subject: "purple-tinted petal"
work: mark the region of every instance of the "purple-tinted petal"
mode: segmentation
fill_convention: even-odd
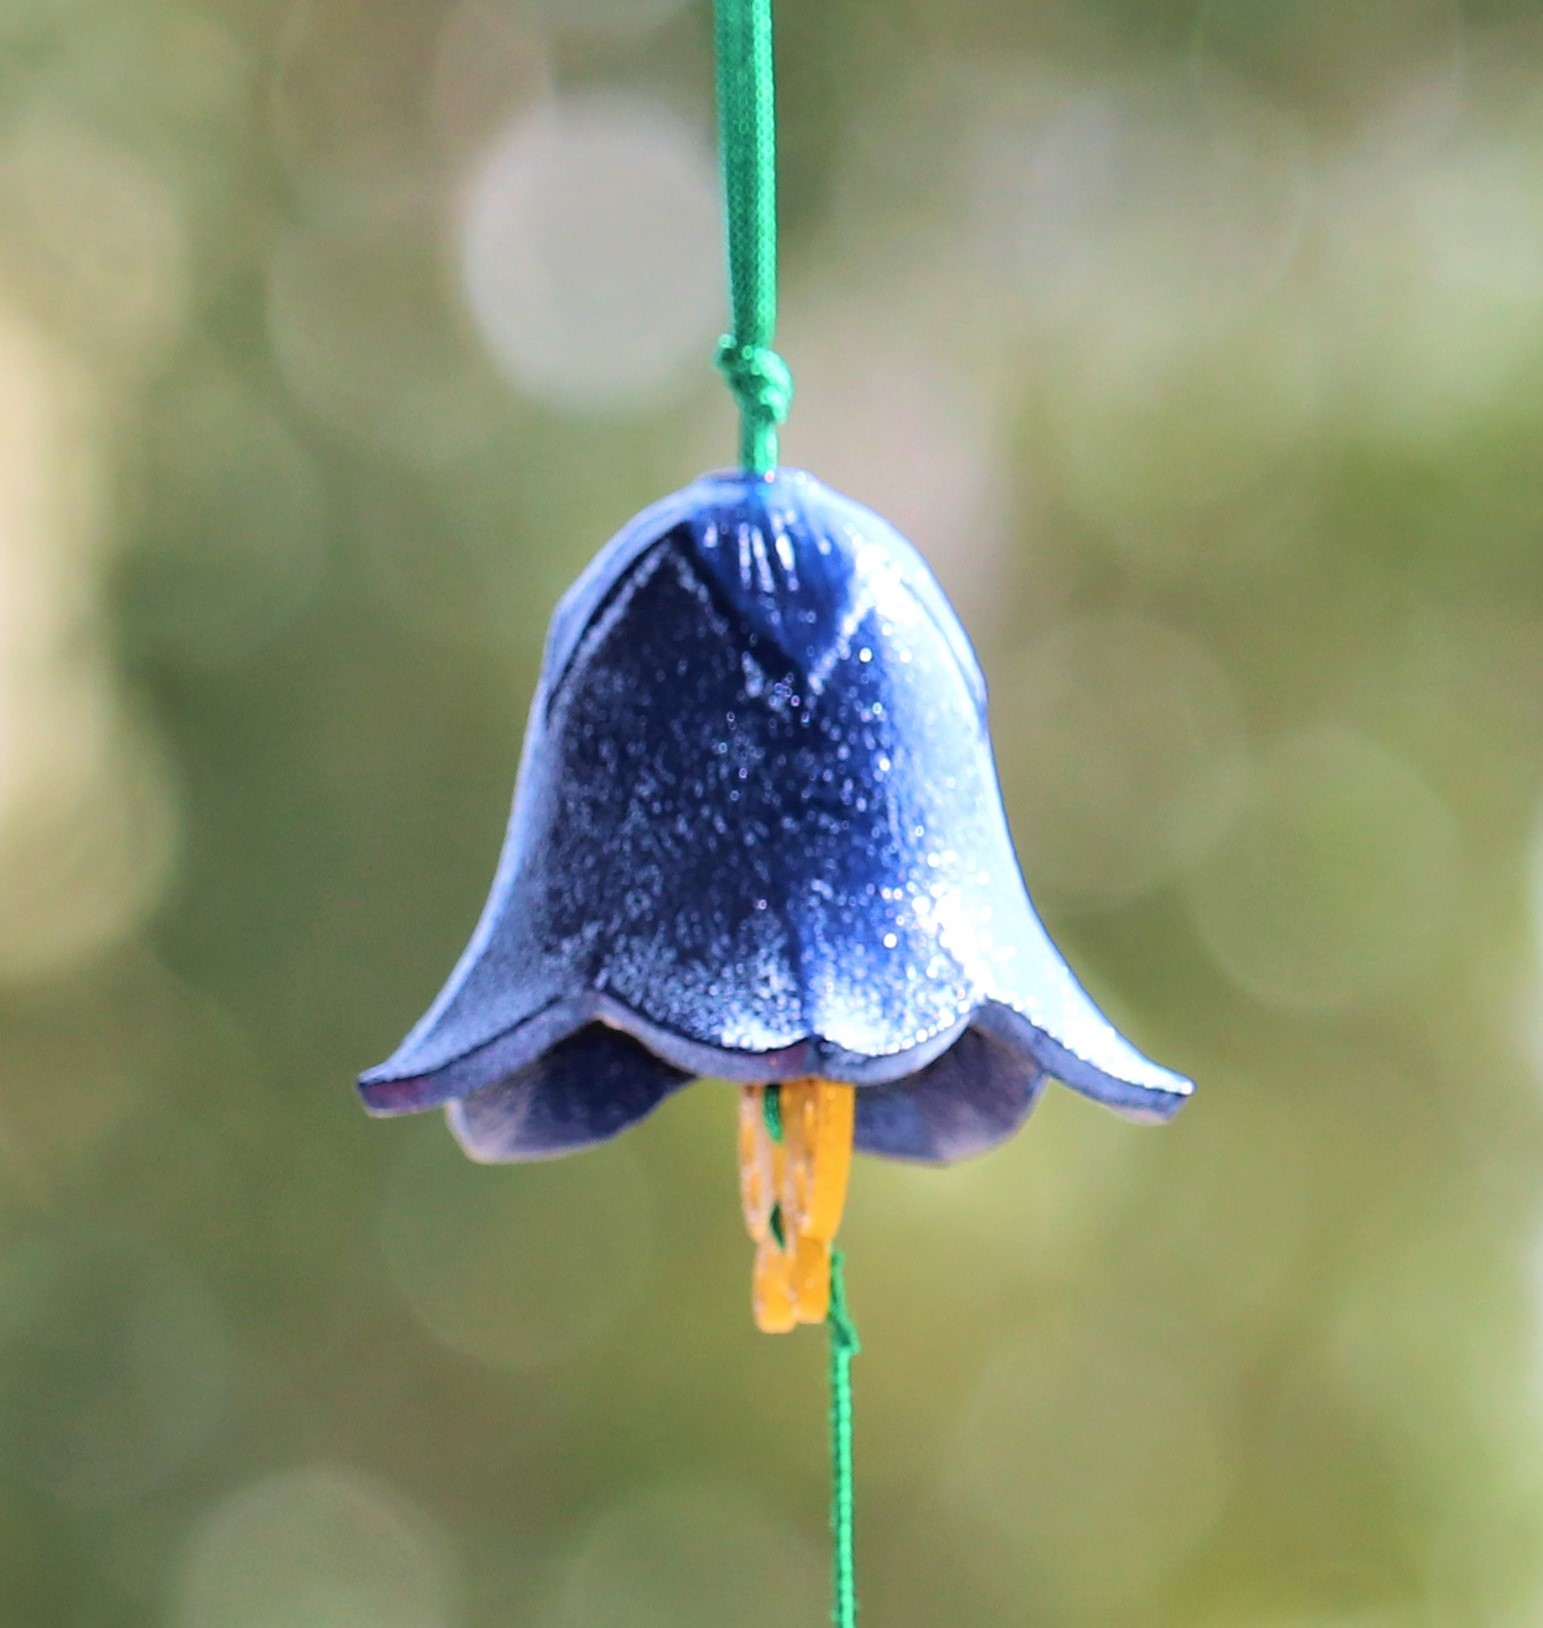
[[[470,1157],[483,1162],[523,1161],[558,1155],[607,1140],[640,1120],[691,1077],[658,1059],[635,1039],[595,1023],[559,1043],[515,1075],[479,1089],[449,1106],[450,1125]]]
[[[1045,1074],[1014,1050],[971,1028],[945,1053],[920,1073],[888,1085],[857,1090],[855,1144],[858,1151],[911,1161],[942,1164],[986,1151],[1019,1130],[1043,1088]]]

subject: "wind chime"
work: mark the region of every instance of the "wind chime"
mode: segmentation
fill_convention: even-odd
[[[938,1165],[994,1146],[1021,1126],[1049,1076],[1142,1121],[1169,1118],[1192,1085],[1140,1055],[1095,1008],[1040,925],[1013,854],[987,732],[985,686],[968,638],[918,551],[877,515],[776,459],[792,379],[772,346],[776,301],[775,141],[771,0],[716,0],[718,101],[732,321],[717,358],[742,415],[740,467],[708,475],[637,516],[602,550],[555,610],[531,713],[505,847],[482,919],[446,987],[393,1056],[359,1081],[367,1108],[386,1116],[446,1105],[452,1130],[474,1160],[512,1163],[580,1150],[618,1134],[699,1075],[740,1082],[739,1163],[745,1222],[755,1245],[752,1307],[766,1333],[824,1321],[830,1332],[836,1625],[854,1624],[850,1361],[858,1348],[835,1246],[853,1151]]]

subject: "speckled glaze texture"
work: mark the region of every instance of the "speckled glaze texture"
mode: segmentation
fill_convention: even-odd
[[[397,1114],[449,1103],[453,1129],[474,1158],[510,1161],[558,1154],[613,1136],[695,1075],[759,1082],[817,1075],[858,1085],[856,1145],[892,1157],[942,1162],[992,1146],[1021,1125],[1048,1075],[1139,1119],[1167,1118],[1192,1088],[1136,1051],[1097,1010],[1051,943],[1032,908],[1011,846],[987,733],[983,678],[955,614],[915,549],[877,516],[800,472],[712,474],[641,514],[599,554],[556,611],[531,715],[511,823],[491,896],[471,942],[439,998],[391,1059],[360,1080],[371,1110]]]

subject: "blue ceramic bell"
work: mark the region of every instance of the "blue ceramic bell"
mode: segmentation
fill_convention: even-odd
[[[1018,1129],[1050,1075],[1136,1119],[1166,1119],[1187,1097],[1190,1083],[1145,1059],[1101,1015],[1051,943],[1030,902],[1011,846],[989,742],[983,677],[958,619],[917,551],[878,516],[799,471],[714,473],[644,512],[611,541],[561,603],[550,631],[505,848],[482,921],[444,991],[395,1054],[360,1080],[368,1108],[385,1115],[448,1104],[452,1128],[475,1159],[525,1160],[576,1150],[615,1135],[696,1075],[757,1084],[813,1079],[855,1086],[852,1134],[858,1151],[936,1163],[985,1150]]]

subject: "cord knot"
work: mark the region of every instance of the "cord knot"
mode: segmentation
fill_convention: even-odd
[[[827,1320],[833,1357],[847,1361],[861,1351],[861,1343],[847,1307],[844,1274],[845,1257],[839,1250],[832,1253],[830,1278],[831,1290]]]
[[[770,425],[781,424],[787,417],[793,394],[792,374],[782,358],[773,348],[754,344],[740,344],[730,334],[720,341],[715,362],[743,411]]]

